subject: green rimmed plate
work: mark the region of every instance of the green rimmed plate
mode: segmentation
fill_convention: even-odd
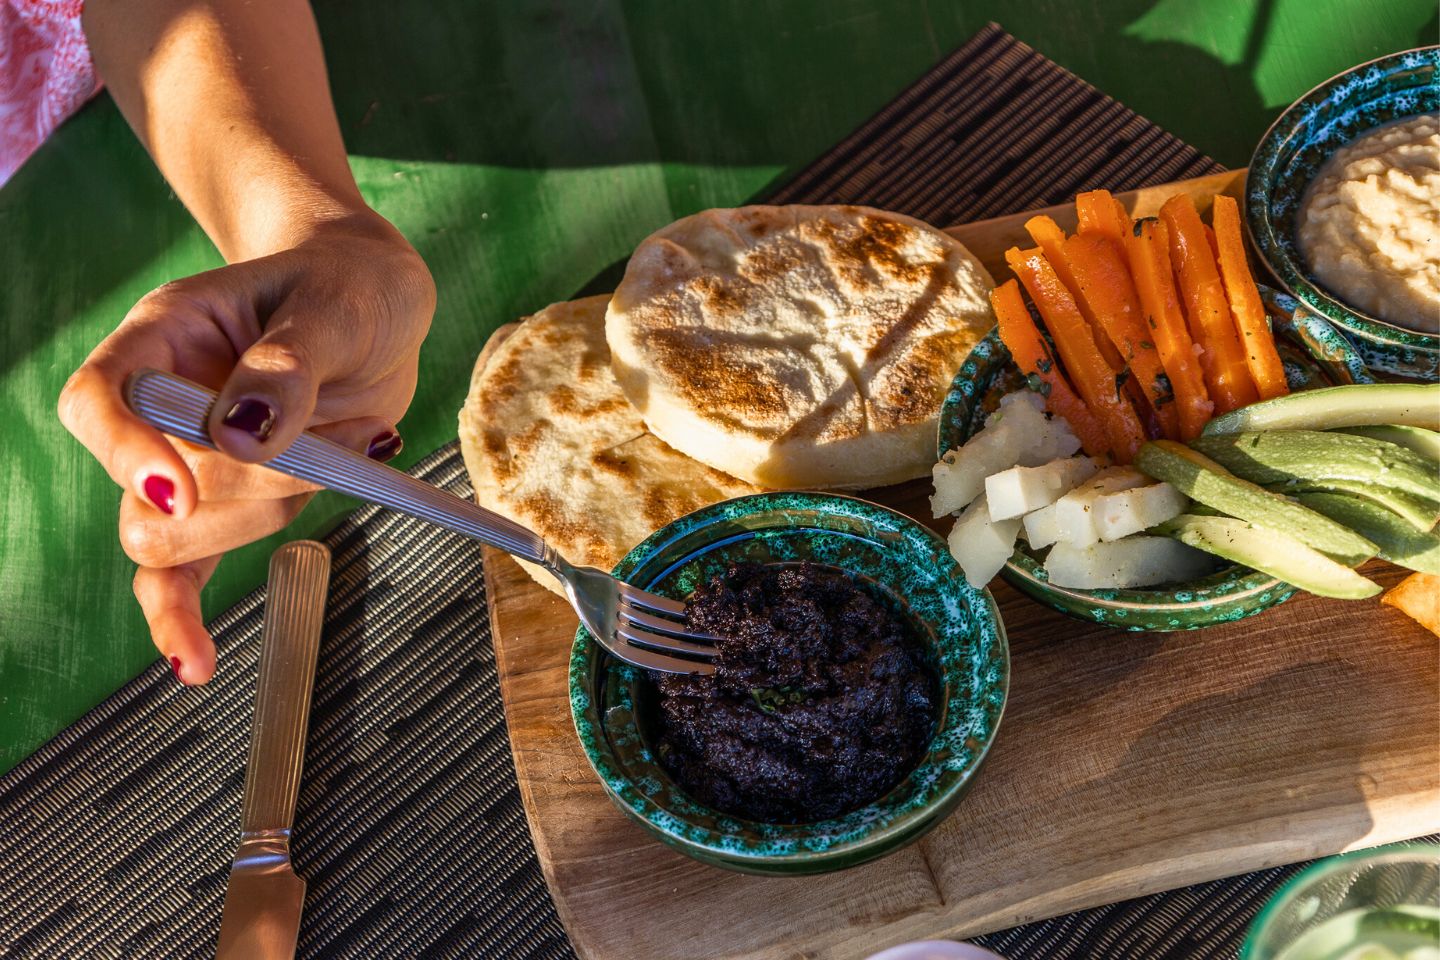
[[[1266,264],[1284,286],[1311,310],[1329,319],[1344,332],[1370,367],[1383,374],[1433,381],[1440,377],[1440,336],[1395,325],[1370,316],[1334,297],[1311,277],[1297,249],[1294,224],[1307,187],[1334,151],[1374,128],[1390,121],[1440,110],[1440,45],[1396,53],[1352,68],[1307,92],[1282,114],[1260,140],[1250,163],[1246,186],[1246,221],[1250,235]]]
[[[1000,575],[1020,592],[1074,618],[1131,631],[1168,631],[1194,629],[1253,616],[1284,601],[1296,592],[1296,588],[1269,575],[1232,565],[1194,582],[1151,589],[1131,590],[1108,589],[1088,590],[1055,586],[1048,581],[1040,558],[1020,544]],[[1325,320],[1299,309],[1297,299],[1262,285],[1260,289],[1292,391],[1348,383],[1366,383],[1374,381],[1354,347]],[[1005,393],[1024,388],[1023,380],[994,329],[973,350],[954,379],[941,409],[936,457],[959,446],[982,427],[985,419]]]
[[[839,817],[808,824],[769,825],[726,815],[693,800],[670,779],[651,750],[651,687],[639,671],[606,655],[583,627],[577,631],[570,663],[570,707],[579,739],[605,790],[618,807],[658,839],[703,862],[740,871],[765,874],[812,874],[854,866],[898,849],[933,828],[957,805],[972,783],[996,735],[1008,690],[1009,660],[1003,627],[990,592],[969,587],[940,537],[896,511],[855,498],[815,493],[784,492],[760,494],[719,503],[673,521],[632,550],[614,570],[616,576],[659,594],[681,599],[732,563],[813,561],[848,570],[888,597],[927,638],[943,691],[941,713],[934,736],[916,769],[878,801]]]

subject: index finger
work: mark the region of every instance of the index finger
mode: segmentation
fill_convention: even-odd
[[[183,518],[192,512],[199,498],[193,477],[184,460],[162,433],[142,421],[129,410],[122,397],[124,380],[131,370],[143,365],[172,369],[174,357],[167,344],[144,336],[145,330],[123,325],[69,378],[59,397],[58,414],[65,427],[97,458],[117,484],[148,501],[167,514]]]

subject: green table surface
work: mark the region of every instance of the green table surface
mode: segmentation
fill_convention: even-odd
[[[423,3],[321,0],[317,7],[339,115],[359,184],[368,200],[402,229],[429,262],[439,287],[439,308],[423,353],[421,387],[401,429],[407,444],[401,468],[451,439],[473,359],[494,327],[613,278],[613,268],[651,230],[700,208],[740,204],[818,156],[989,20],[1227,165],[1243,165],[1272,117],[1306,89],[1357,62],[1438,39],[1435,0],[968,0],[708,0],[549,0],[521,3],[433,0]],[[7,494],[0,506],[0,772],[9,768],[156,658],[129,588],[133,569],[114,538],[118,489],[55,419],[55,403],[64,379],[142,294],[169,279],[217,266],[220,258],[157,173],[107,96],[100,96],[63,127],[0,192],[0,477]],[[269,552],[284,539],[324,533],[355,503],[325,494],[284,533],[226,557],[205,596],[207,614],[223,610],[262,581]]]

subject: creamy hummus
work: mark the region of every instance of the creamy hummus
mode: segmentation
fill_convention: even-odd
[[[1299,248],[1316,282],[1345,303],[1376,319],[1419,331],[1440,332],[1440,118],[1422,115],[1381,126],[1340,149],[1319,171],[1300,208],[1297,231]]]

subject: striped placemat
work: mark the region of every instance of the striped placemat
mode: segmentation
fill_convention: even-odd
[[[297,818],[294,858],[308,888],[299,946],[300,957],[478,957],[561,960],[574,956],[543,883],[524,817],[505,732],[477,544],[408,518],[366,506],[327,537],[334,565]],[[213,954],[229,860],[237,833],[264,597],[262,588],[213,623],[224,668],[204,689],[181,689],[159,662],[0,780],[0,956],[19,958],[201,957]],[[1216,170],[1206,157],[1085,84],[992,25],[983,30],[863,126],[772,196],[776,202],[859,202],[900,210],[941,225],[1058,202],[1089,186],[1128,188]],[[1216,958],[1232,956],[1244,925],[1291,867],[1106,907],[980,938],[1011,958]],[[412,473],[463,497],[471,493],[455,443],[418,463]],[[1041,142],[1064,142],[1063,157],[1036,148]]]

